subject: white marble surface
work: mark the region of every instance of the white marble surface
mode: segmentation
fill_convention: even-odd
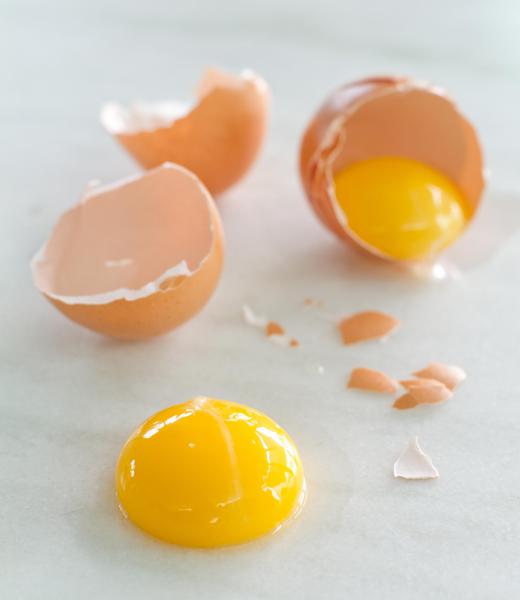
[[[520,249],[518,197],[520,190],[520,4],[516,1],[414,1],[227,2],[4,0],[0,3],[0,197],[0,274],[0,598],[25,600],[82,598],[313,599],[517,598],[520,594],[520,405],[517,381],[520,326],[518,311]],[[248,177],[220,201],[227,237],[227,261],[221,286],[202,315],[170,336],[145,343],[125,344],[106,340],[72,325],[38,296],[31,284],[28,262],[59,214],[76,200],[90,178],[110,181],[137,171],[135,166],[100,128],[96,116],[103,100],[187,96],[205,64],[256,68],[272,84],[274,99],[272,125],[262,157]],[[308,117],[329,88],[357,76],[391,72],[413,74],[447,86],[480,128],[493,178],[483,213],[464,246],[476,249],[458,281],[426,284],[349,254],[316,221],[303,198],[295,168],[298,139]],[[255,405],[283,424],[297,441],[305,464],[310,493],[307,507],[297,522],[273,538],[239,548],[210,552],[181,550],[150,539],[119,517],[111,481],[118,449],[134,426],[158,409],[198,394],[214,395]],[[402,414],[391,410],[389,401],[346,392],[343,383],[352,365],[371,365],[401,376],[432,359],[459,362],[470,374],[467,382],[447,405]],[[370,306],[402,317],[405,326],[389,343],[342,348],[333,327],[300,306],[306,295],[324,299],[331,313],[345,313]],[[441,472],[440,480],[416,483],[393,480],[392,462],[414,433]],[[244,301],[281,321],[303,341],[300,352],[274,347],[242,324],[239,311]]]

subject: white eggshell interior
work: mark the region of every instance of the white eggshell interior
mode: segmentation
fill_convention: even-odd
[[[153,131],[160,128],[169,127],[172,123],[188,114],[192,108],[190,104],[174,101],[169,101],[150,103],[139,101],[126,106],[118,103],[109,103],[104,106],[101,112],[100,118],[103,125],[108,132],[114,135],[123,134],[133,134],[145,131]]]
[[[437,469],[434,465],[431,459],[422,449],[419,445],[417,436],[409,442],[407,447],[394,464],[394,476],[406,479],[430,479],[439,477],[439,473]]]
[[[119,299],[134,300],[161,289],[161,284],[170,278],[195,272],[210,252],[213,240],[213,230],[208,204],[212,199],[207,191],[193,174],[178,165],[166,164],[157,169],[114,185],[89,190],[81,202],[63,215],[56,225],[49,240],[33,259],[32,267],[35,283],[40,290],[49,296],[68,303],[100,304]]]

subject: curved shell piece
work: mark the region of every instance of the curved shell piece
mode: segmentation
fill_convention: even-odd
[[[351,372],[347,387],[351,389],[356,389],[376,392],[381,393],[387,393],[394,394],[399,388],[398,382],[381,371],[365,368],[355,368]]]
[[[223,242],[220,220],[214,202],[206,189],[194,175],[181,166],[166,163],[161,167],[134,178],[103,187],[90,189],[81,201],[59,219],[49,239],[32,261],[33,278],[36,286],[60,311],[72,320],[99,333],[123,339],[140,339],[164,333],[183,323],[199,311],[208,300],[217,284],[222,266]]]
[[[265,135],[269,111],[269,90],[265,81],[250,71],[245,71],[236,77],[216,69],[207,69],[197,87],[198,101],[191,107],[175,102],[167,102],[152,104],[137,103],[127,107],[114,103],[105,104],[101,112],[101,121],[107,131],[115,137],[140,165],[147,169],[156,167],[165,162],[178,163],[193,171],[203,182],[213,195],[220,194],[240,179],[252,164],[258,153]]]
[[[344,318],[337,324],[338,329],[342,338],[343,344],[348,345],[373,339],[384,338],[400,326],[400,321],[390,315],[377,311],[363,311]]]
[[[440,363],[430,363],[428,366],[414,373],[414,375],[420,378],[427,378],[435,380],[444,384],[449,390],[453,390],[462,382],[467,378],[466,373],[462,368],[454,365],[448,365]]]
[[[284,335],[285,331],[283,327],[278,323],[274,321],[269,321],[265,327],[265,331],[267,336],[276,335]]]
[[[414,408],[419,404],[411,395],[410,393],[406,393],[395,400],[393,404],[393,407],[399,410],[406,410]]]
[[[405,380],[400,382],[400,383],[409,393],[412,398],[419,404],[435,404],[447,400],[453,395],[452,391],[441,382],[433,379],[418,378],[420,379]]]
[[[463,192],[473,217],[478,206],[484,185],[481,149],[476,131],[442,89],[407,78],[381,77],[361,80],[340,87],[327,98],[312,119],[302,138],[300,153],[300,172],[303,186],[309,201],[321,221],[340,238],[351,241],[368,251],[384,258],[389,258],[353,234],[335,196],[333,179],[335,174],[354,162],[380,156],[402,156],[422,162],[440,171],[451,179]]]

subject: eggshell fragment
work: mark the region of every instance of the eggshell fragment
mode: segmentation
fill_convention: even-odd
[[[245,322],[249,325],[259,328],[265,328],[269,322],[267,318],[261,315],[257,315],[249,305],[244,304],[242,307],[242,310]]]
[[[404,380],[399,383],[408,390],[413,399],[419,404],[426,403],[437,403],[442,402],[448,399],[453,395],[451,390],[446,387],[442,382],[431,379],[421,379]]]
[[[397,381],[388,376],[383,372],[366,368],[355,368],[351,372],[347,387],[352,389],[356,389],[376,392],[381,393],[395,393],[398,389],[399,386]]]
[[[291,338],[284,334],[273,333],[273,334],[268,335],[268,339],[275,344],[284,347],[290,347],[295,348],[300,346],[299,342],[295,338]]]
[[[183,165],[198,175],[212,194],[219,194],[238,181],[251,166],[259,151],[266,131],[269,109],[269,90],[265,81],[250,71],[245,71],[236,76],[211,67],[204,74],[197,88],[198,101],[193,107],[185,106],[178,102],[167,102],[152,104],[137,103],[127,107],[111,102],[102,108],[101,123],[144,168],[149,169],[169,161]]]
[[[339,330],[344,344],[348,345],[367,340],[386,337],[400,325],[400,321],[389,315],[376,311],[363,311],[342,319],[337,326]]]
[[[418,405],[418,402],[414,399],[410,393],[407,393],[396,399],[393,404],[393,407],[399,410],[406,410],[414,408]]]
[[[279,323],[272,321],[261,315],[257,315],[249,305],[243,305],[242,309],[245,322],[250,325],[259,329],[263,329],[269,340],[277,345],[284,347],[291,347],[295,348],[300,345],[299,341],[286,335],[284,328]]]
[[[448,389],[452,390],[456,388],[461,382],[465,380],[467,376],[464,370],[458,366],[441,364],[435,362],[429,364],[427,367],[412,374],[418,377],[436,380],[443,383]]]
[[[99,333],[123,339],[140,339],[164,333],[176,327],[196,314],[207,301],[215,289],[221,271],[223,242],[220,220],[212,198],[197,177],[180,165],[167,164],[136,177],[103,187],[90,188],[81,201],[59,219],[49,239],[32,261],[33,278],[36,286],[60,311],[72,320]]]
[[[408,479],[430,479],[439,477],[439,473],[437,469],[434,465],[430,457],[423,451],[419,445],[417,436],[410,441],[408,446],[394,464],[394,477]]]
[[[278,323],[273,321],[269,321],[265,327],[266,335],[270,336],[273,335],[283,335],[285,332],[284,328],[279,324]]]
[[[340,238],[353,243],[358,247],[384,258],[390,258],[358,237],[350,230],[348,222],[335,197],[334,175],[352,163],[374,157],[389,156],[407,157],[431,166],[450,178],[463,193],[471,211],[469,218],[473,217],[478,206],[484,185],[482,156],[479,141],[473,127],[442,89],[409,78],[379,77],[360,80],[340,87],[328,97],[312,119],[302,138],[300,153],[300,170],[303,186],[309,201],[320,220]]]

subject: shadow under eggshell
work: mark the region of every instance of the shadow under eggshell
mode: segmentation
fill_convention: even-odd
[[[466,379],[466,373],[462,368],[454,365],[448,365],[440,363],[430,363],[428,366],[414,373],[414,375],[420,378],[428,378],[441,383],[450,390],[453,390]]]
[[[441,382],[433,379],[417,378],[419,379],[406,380],[400,381],[401,386],[406,389],[411,397],[419,404],[436,404],[447,400],[453,396],[452,391]]]

